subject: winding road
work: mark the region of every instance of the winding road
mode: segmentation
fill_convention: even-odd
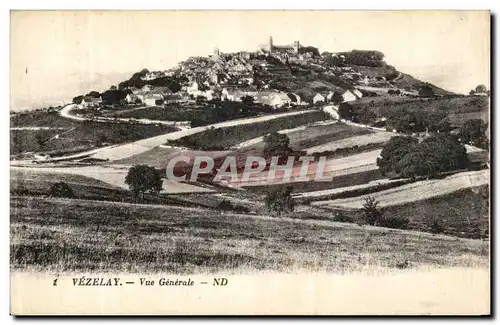
[[[59,115],[65,118],[71,119],[79,122],[90,120],[90,121],[106,123],[116,123],[120,122],[127,123],[155,124],[160,124],[178,127],[180,129],[186,129],[190,128],[190,121],[172,121],[154,120],[146,119],[124,118],[120,118],[102,117],[102,116],[91,118],[84,117],[73,114],[70,112],[75,108],[76,104],[70,104],[65,106],[59,111]],[[146,109],[155,106],[148,106],[146,107],[141,107],[141,109]]]

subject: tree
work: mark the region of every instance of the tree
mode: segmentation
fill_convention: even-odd
[[[392,173],[399,173],[398,166],[400,160],[408,154],[413,151],[417,144],[418,144],[418,140],[415,138],[407,136],[395,136],[390,139],[383,148],[380,157],[376,160],[377,165],[380,169],[381,175],[386,175]]]
[[[38,132],[35,136],[35,140],[37,144],[40,148],[44,146],[45,142],[45,140],[41,134],[39,133]]]
[[[310,53],[314,56],[320,56],[318,48],[311,46],[303,46],[305,47],[300,47],[298,52],[301,54]]]
[[[158,195],[162,188],[162,182],[161,172],[153,167],[145,165],[135,165],[129,169],[129,171],[126,177],[125,182],[138,198],[140,196],[143,200],[146,193],[150,193]]]
[[[81,104],[82,100],[83,100],[84,96],[80,95],[75,97],[74,97],[72,101],[74,105],[75,104]]]
[[[334,105],[338,105],[343,102],[343,98],[341,93],[337,91],[335,91],[333,95],[331,100]]]
[[[174,93],[176,93],[181,90],[182,87],[181,86],[178,82],[174,81],[172,81],[166,86]]]
[[[434,97],[435,95],[433,89],[430,85],[431,84],[424,84],[421,88],[419,92],[419,96],[422,97]]]
[[[111,90],[111,89],[106,91],[101,94],[102,100],[106,102],[106,103],[113,104],[120,103],[120,101],[126,98],[127,94],[128,93],[122,90]]]
[[[100,93],[96,91],[92,91],[90,92],[85,96],[95,97],[93,98],[98,98],[100,97]]]
[[[430,132],[447,132],[451,131],[451,125],[444,110],[438,110],[440,111],[436,111],[428,113],[426,117],[424,114],[425,122],[426,127],[427,125],[427,130]]]
[[[362,209],[364,217],[364,218],[367,224],[372,225],[377,225],[377,224],[381,219],[382,215],[382,211],[378,208],[379,202],[380,201],[375,200],[375,198],[369,196],[364,199],[365,203],[364,201]]]
[[[456,137],[448,134],[441,133],[432,136],[424,140],[413,148],[414,149],[410,152],[399,161],[397,169],[400,171],[400,175],[405,178],[420,176],[426,176],[431,178],[435,177],[441,173],[466,168],[469,164],[467,153],[465,147],[460,143]]]
[[[475,93],[486,93],[487,91],[487,89],[485,85],[483,84],[479,85],[475,88]]]
[[[269,156],[276,155],[281,157],[285,156],[289,153],[291,149],[289,148],[290,142],[289,137],[285,134],[281,134],[277,132],[274,132],[269,134],[264,137],[264,141],[265,145],[264,150],[264,155]]]
[[[248,106],[252,106],[254,103],[254,97],[248,95],[241,97],[242,104],[243,103]]]
[[[486,136],[486,132],[488,128],[488,126],[483,120],[479,119],[472,119],[467,121],[463,124],[459,130],[458,135],[459,138],[462,143],[473,145],[482,148],[488,148],[488,141]]]
[[[75,197],[74,193],[72,189],[67,183],[63,182],[57,182],[52,185],[50,189],[50,195],[54,197],[74,198]]]
[[[293,190],[292,186],[287,186],[277,190],[268,192],[265,198],[265,204],[268,210],[274,215],[280,216],[284,212],[290,212],[294,211],[295,203],[291,194]]]

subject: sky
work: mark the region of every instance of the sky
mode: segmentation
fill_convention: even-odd
[[[26,109],[66,103],[74,96],[94,90],[101,91],[130,77],[133,73],[145,68],[152,70],[165,70],[190,56],[208,56],[217,47],[223,52],[254,50],[272,36],[275,44],[289,44],[298,39],[301,44],[318,47],[320,51],[377,50],[384,53],[386,62],[401,71],[451,91],[465,93],[479,84],[485,84],[489,89],[490,73],[490,17],[488,11],[230,11],[11,11],[10,47],[11,109]]]

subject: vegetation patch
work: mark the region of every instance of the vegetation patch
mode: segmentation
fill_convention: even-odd
[[[78,149],[82,151],[86,149],[91,149],[105,145],[124,143],[134,141],[159,135],[176,131],[176,127],[159,124],[119,123],[108,123],[84,121],[67,130],[50,131],[11,130],[10,147],[10,151],[11,155],[28,152],[42,152],[54,156],[60,155],[73,149]]]
[[[181,139],[169,141],[167,145],[186,147],[197,150],[224,150],[245,141],[265,135],[274,132],[285,129],[291,129],[301,125],[329,119],[328,115],[321,111],[312,111],[307,113],[277,118],[259,123],[250,124],[221,128],[212,128],[203,132],[181,138]]]

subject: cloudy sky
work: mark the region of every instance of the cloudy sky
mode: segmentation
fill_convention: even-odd
[[[216,46],[223,52],[255,49],[272,35],[275,44],[288,44],[298,39],[302,44],[316,46],[322,51],[342,51],[356,49],[373,49],[385,53],[387,62],[399,70],[452,91],[466,93],[478,84],[485,84],[489,87],[490,36],[489,13],[484,11],[440,11],[402,12],[295,11],[63,11],[12,11],[11,19],[11,108],[18,109],[66,102],[76,95],[93,89],[104,90],[143,68],[151,70],[163,70],[190,56],[209,55]]]

